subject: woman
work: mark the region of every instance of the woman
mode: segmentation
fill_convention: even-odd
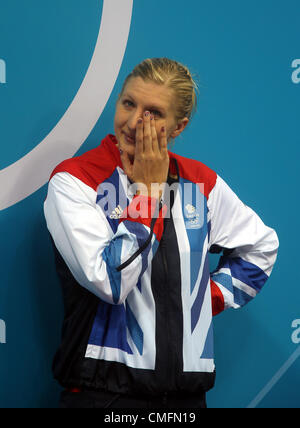
[[[239,308],[256,296],[270,275],[277,256],[278,240],[275,231],[265,225],[252,209],[242,203],[220,176],[199,161],[185,158],[168,151],[167,144],[181,134],[189,122],[196,105],[196,86],[188,69],[180,63],[164,58],[143,60],[126,79],[117,103],[114,125],[116,136],[108,135],[98,147],[80,156],[64,161],[53,171],[44,208],[48,228],[53,239],[57,269],[62,284],[65,306],[65,315],[61,345],[55,357],[53,367],[55,377],[66,390],[62,393],[61,407],[171,407],[206,408],[205,393],[214,386],[215,370],[213,352],[212,317],[229,307]],[[218,268],[210,275],[208,252],[222,252]]]

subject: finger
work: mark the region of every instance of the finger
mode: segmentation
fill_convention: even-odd
[[[144,143],[143,138],[144,140],[143,124],[143,120],[144,119],[140,118],[137,120],[136,133],[136,138],[135,155],[138,159],[140,154],[141,155],[142,155],[144,151]]]
[[[150,112],[148,111],[146,111],[144,115],[144,153],[147,157],[147,155],[151,155],[153,151],[152,148],[152,138],[151,133],[150,116]]]
[[[155,119],[153,115],[152,115],[150,119],[151,132],[152,142],[152,148],[154,153],[158,153],[159,151],[159,146],[157,134],[156,130]]]
[[[160,136],[160,151],[162,156],[164,157],[168,156],[168,149],[167,140],[166,125],[162,126]]]

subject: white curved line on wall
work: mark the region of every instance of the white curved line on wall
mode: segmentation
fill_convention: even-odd
[[[100,29],[96,45],[90,65],[83,81],[73,101],[61,119],[45,139],[21,159],[0,171],[0,210],[10,207],[35,192],[47,182],[54,167],[63,160],[74,155],[89,135],[103,111],[115,84],[124,56],[131,24],[133,0],[104,0]]]

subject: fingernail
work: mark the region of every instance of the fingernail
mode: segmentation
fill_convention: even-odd
[[[161,129],[161,132],[165,132],[165,128],[164,125]]]
[[[123,154],[123,150],[121,149],[119,149],[120,154]]]
[[[141,118],[140,119],[139,117],[138,122],[140,125],[143,121],[143,119]]]
[[[145,113],[145,117],[148,117],[150,113],[151,112],[147,111]]]

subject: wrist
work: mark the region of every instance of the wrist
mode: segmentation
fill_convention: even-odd
[[[141,196],[149,197],[153,198],[158,199],[160,200],[162,196],[164,188],[164,183],[158,184],[159,183],[154,183],[150,186],[142,185],[137,187],[136,195]]]

